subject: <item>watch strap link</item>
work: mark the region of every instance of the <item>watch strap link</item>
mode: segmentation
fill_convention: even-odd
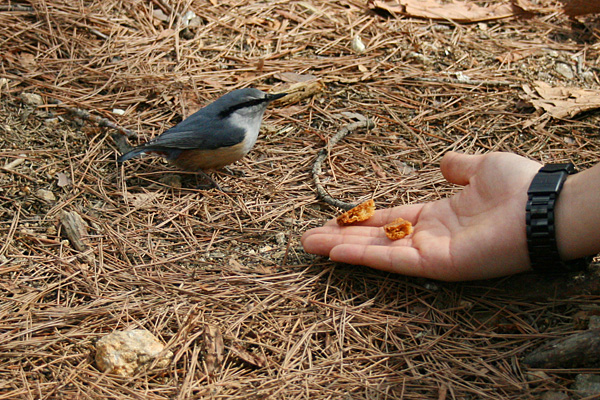
[[[570,163],[563,164],[550,164],[541,168],[535,176],[528,190],[528,199],[526,207],[526,222],[528,250],[531,264],[534,270],[541,271],[565,271],[580,270],[588,266],[591,259],[590,257],[568,261],[561,261],[556,242],[555,219],[555,208],[557,199],[568,176],[576,172],[574,165]]]

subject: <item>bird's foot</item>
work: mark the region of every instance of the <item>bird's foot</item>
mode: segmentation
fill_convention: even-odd
[[[196,187],[196,189],[204,190],[208,190],[214,188],[222,192],[226,193],[231,192],[231,190],[225,189],[224,189],[209,175],[205,172],[201,170],[198,170],[198,175],[199,175],[206,181],[208,181],[208,183],[199,183]]]

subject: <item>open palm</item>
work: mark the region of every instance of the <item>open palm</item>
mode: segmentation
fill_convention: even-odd
[[[301,239],[306,252],[328,256],[335,261],[366,266],[403,274],[452,281],[490,278],[524,271],[529,268],[525,226],[525,208],[528,186],[541,165],[534,161],[509,153],[491,153],[484,155],[467,155],[451,152],[444,157],[441,167],[444,177],[450,182],[465,186],[463,190],[450,197],[429,203],[403,206],[377,211],[372,218],[357,226],[339,227],[332,219],[322,227],[307,231]],[[414,224],[414,233],[410,237],[396,241],[388,240],[381,226],[399,217],[406,219]]]

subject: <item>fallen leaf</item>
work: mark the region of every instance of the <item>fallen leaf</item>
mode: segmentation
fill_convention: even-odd
[[[368,7],[376,12],[381,11],[392,15],[399,14],[422,18],[437,20],[451,20],[457,22],[477,22],[495,20],[508,18],[522,13],[522,9],[517,6],[507,3],[494,4],[488,7],[482,7],[472,2],[455,1],[447,3],[443,3],[433,0],[400,0],[392,1],[368,0]]]
[[[307,74],[300,74],[292,72],[282,72],[274,74],[274,78],[278,79],[284,82],[290,83],[294,83],[305,82],[317,79],[317,77],[313,75]]]
[[[173,35],[175,32],[175,30],[171,29],[165,29],[161,31],[157,37],[156,40],[161,40],[168,37]]]
[[[154,207],[155,203],[154,201],[160,194],[156,192],[152,192],[150,193],[138,193],[132,194],[128,193],[128,197],[130,198],[131,203],[135,208],[144,209],[148,209]]]
[[[515,50],[509,51],[500,55],[496,57],[496,60],[502,63],[511,63],[528,57],[534,55],[538,54],[542,51],[539,49],[521,49],[519,50]]]
[[[565,14],[571,17],[597,13],[600,13],[600,2],[596,1],[584,0],[569,0],[564,6],[563,10]]]
[[[574,87],[553,87],[546,83],[541,81],[537,81],[533,83],[533,89],[527,86],[522,87],[529,96],[529,100],[534,107],[545,111],[554,118],[560,119],[573,117],[579,113],[595,109],[600,108],[600,91],[589,89],[582,89]]]
[[[371,160],[370,162],[373,170],[378,178],[382,179],[386,179],[387,177],[387,176],[382,168],[377,164],[373,161]]]
[[[31,53],[21,52],[18,57],[19,57],[19,61],[21,65],[22,66],[27,69],[32,69],[36,64],[35,56]]]

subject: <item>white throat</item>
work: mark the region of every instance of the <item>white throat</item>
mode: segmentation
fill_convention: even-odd
[[[260,112],[250,113],[242,113],[238,111],[231,114],[229,118],[229,123],[245,130],[245,137],[243,143],[243,148],[244,154],[248,153],[253,147],[257,140],[264,111]]]

